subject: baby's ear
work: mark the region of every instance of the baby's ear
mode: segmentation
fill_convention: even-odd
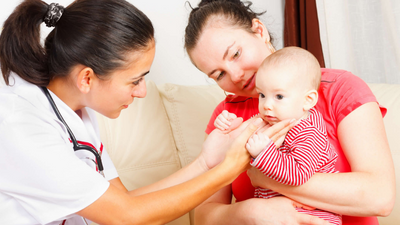
[[[316,105],[316,104],[318,100],[318,92],[315,90],[311,90],[306,93],[305,98],[303,109],[304,111],[308,111],[309,110]]]

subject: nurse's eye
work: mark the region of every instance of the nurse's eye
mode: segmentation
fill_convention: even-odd
[[[218,76],[217,76],[216,80],[218,81],[222,79],[225,74],[224,70],[223,72],[222,70]]]
[[[131,83],[136,86],[140,84],[140,82],[144,80],[144,79],[142,76],[141,78]]]
[[[263,93],[259,93],[259,98],[265,98],[265,95]]]
[[[279,94],[277,94],[276,97],[277,100],[281,100],[285,97],[283,95]]]

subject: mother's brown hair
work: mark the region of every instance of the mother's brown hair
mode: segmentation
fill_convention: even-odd
[[[192,9],[188,20],[188,24],[185,30],[185,49],[189,52],[195,48],[200,37],[205,27],[211,18],[218,17],[222,17],[227,24],[225,25],[229,25],[241,28],[253,34],[252,28],[251,30],[253,19],[258,19],[259,16],[266,12],[257,13],[250,9],[252,2],[243,2],[239,0],[202,0],[198,5],[198,7]]]

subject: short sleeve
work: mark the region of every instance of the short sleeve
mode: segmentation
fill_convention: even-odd
[[[376,98],[366,83],[360,78],[347,71],[340,70],[324,69],[322,72],[322,77],[320,91],[319,89],[320,99],[316,108],[321,112],[322,110],[325,120],[330,117],[335,120],[331,123],[334,123],[337,125],[349,114],[363,104],[370,102],[377,102],[378,103]],[[383,117],[386,113],[386,108],[379,106]]]
[[[98,173],[76,157],[71,144],[66,142],[60,126],[40,117],[37,113],[24,112],[7,117],[0,125],[0,140],[1,144],[0,153],[0,168],[2,172],[0,176],[0,191],[2,195],[6,195],[18,202],[19,210],[24,210],[39,223],[44,224],[54,221],[81,210],[97,200],[109,188],[109,183]]]

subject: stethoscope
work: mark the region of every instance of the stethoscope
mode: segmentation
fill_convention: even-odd
[[[103,170],[104,170],[100,154],[95,149],[90,146],[81,144],[78,143],[72,131],[67,124],[63,118],[56,105],[54,101],[46,87],[41,87],[54,111],[59,120],[63,123],[67,130],[69,134],[71,140],[73,144],[73,147],[74,151],[85,150],[89,151],[95,156],[96,160],[96,161],[93,160],[94,162],[97,166],[99,172],[104,178],[104,175]]]

